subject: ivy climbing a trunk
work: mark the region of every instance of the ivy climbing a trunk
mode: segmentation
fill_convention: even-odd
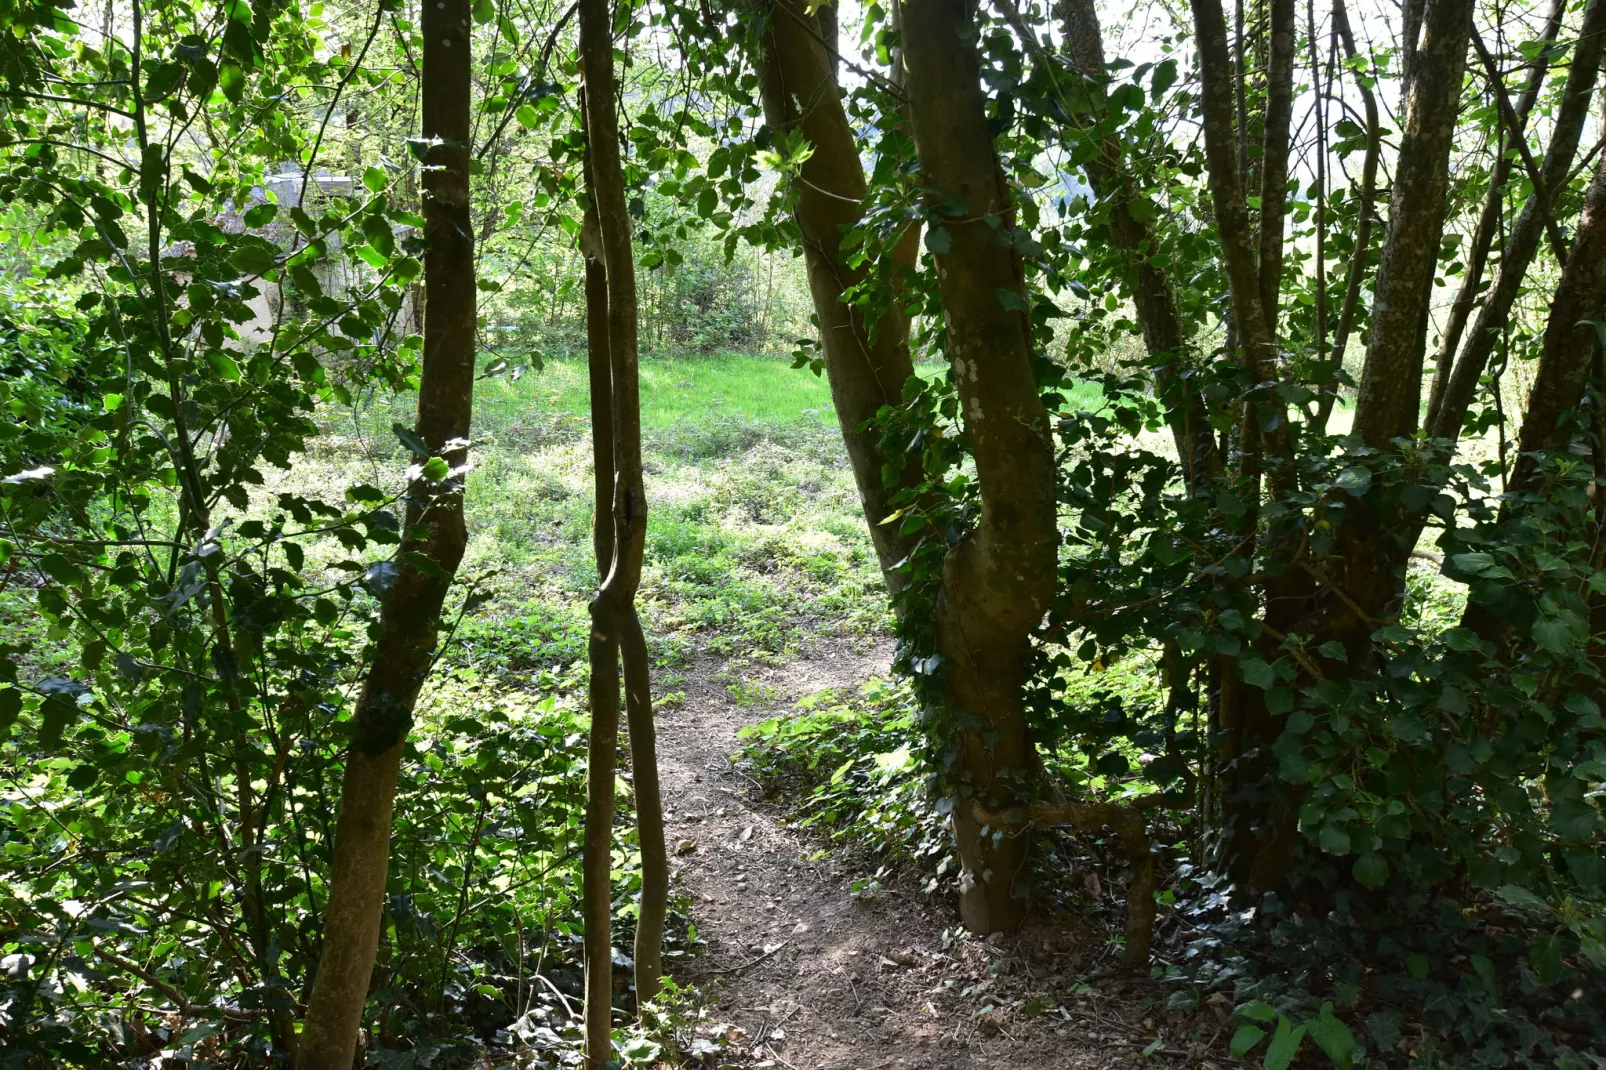
[[[586,184],[590,207],[583,227],[597,504],[594,539],[601,585],[591,604],[592,627],[590,649],[592,725],[588,762],[588,792],[583,869],[586,1047],[588,1064],[596,1070],[606,1067],[611,1049],[612,969],[611,922],[611,844],[621,660],[642,862],[642,891],[634,944],[637,1006],[655,999],[661,984],[661,946],[669,886],[645,639],[634,603],[642,572],[647,514],[643,482],[638,364],[638,307],[631,234],[615,109],[617,86],[613,65],[612,18],[607,0],[580,0],[580,47],[585,84],[583,111],[587,137]]]
[[[429,147],[423,161],[426,317],[415,435],[427,449],[407,496],[405,532],[381,614],[381,630],[354,717],[353,733],[343,780],[322,952],[299,1044],[297,1065],[307,1070],[341,1070],[352,1065],[380,935],[397,774],[418,693],[433,660],[443,603],[466,546],[462,485],[471,415],[475,364],[476,286],[469,185],[470,105],[470,6],[467,0],[439,0],[420,9],[423,44],[422,135]]]
[[[1035,382],[1030,303],[1019,253],[999,235],[1015,228],[1014,203],[995,154],[974,45],[977,29],[967,0],[923,0],[903,6],[903,40],[916,148],[931,203],[939,288],[952,375],[975,460],[981,499],[980,520],[947,551],[935,615],[935,641],[946,678],[946,705],[958,746],[955,821],[961,866],[961,915],[969,930],[986,933],[1011,928],[1023,919],[1027,905],[1020,885],[1028,860],[1029,836],[1021,815],[1001,827],[986,822],[983,812],[1019,814],[1038,765],[1022,702],[1030,634],[1042,618],[1057,584],[1054,458],[1047,416]]]

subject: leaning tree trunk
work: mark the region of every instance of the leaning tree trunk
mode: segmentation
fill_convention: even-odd
[[[1015,807],[1030,787],[1035,757],[1021,699],[1030,634],[1041,619],[1056,587],[1057,544],[1053,454],[1047,415],[1037,392],[1029,304],[1020,257],[995,228],[1015,226],[1013,205],[989,133],[975,47],[976,29],[968,0],[920,0],[903,6],[904,48],[916,145],[922,174],[948,236],[948,250],[936,258],[950,363],[975,461],[981,496],[981,520],[947,553],[935,619],[936,644],[947,676],[946,700],[959,746],[955,819],[961,867],[961,915],[975,933],[1011,928],[1023,918],[1027,906],[1018,886],[1028,861],[1029,838],[1022,823],[1000,828],[985,825],[980,808],[997,813]]]
[[[883,578],[894,595],[900,588],[903,575],[893,567],[907,557],[913,542],[896,524],[882,523],[893,510],[890,500],[920,474],[916,465],[905,465],[899,478],[888,482],[883,475],[891,459],[878,447],[879,436],[871,422],[882,407],[900,405],[905,383],[914,375],[903,310],[895,301],[871,323],[862,306],[844,302],[844,292],[865,280],[867,268],[851,264],[841,248],[844,234],[861,221],[867,186],[859,151],[840,98],[830,55],[820,39],[835,40],[815,25],[802,0],[775,0],[762,15],[756,59],[766,120],[776,132],[797,132],[809,143],[813,153],[801,164],[794,219],[800,231],[812,302],[820,327],[821,350],[833,402]]]
[[[1462,423],[1539,247],[1548,214],[1536,192],[1527,199],[1503,247],[1500,263],[1460,354],[1441,389],[1436,390],[1427,416],[1430,436],[1454,441],[1459,438]],[[1539,167],[1545,190],[1559,191],[1567,179],[1588,114],[1592,93],[1606,47],[1606,0],[1588,0],[1547,149]],[[1441,362],[1454,354],[1441,354]]]
[[[1207,483],[1219,474],[1220,462],[1206,401],[1189,376],[1179,374],[1189,344],[1170,276],[1153,261],[1158,244],[1150,227],[1131,211],[1137,192],[1120,138],[1107,128],[1114,122],[1099,86],[1107,76],[1101,29],[1094,0],[1062,0],[1059,9],[1064,28],[1065,49],[1091,92],[1098,95],[1094,118],[1103,130],[1099,150],[1083,165],[1088,180],[1099,200],[1108,204],[1110,238],[1128,257],[1133,302],[1154,369],[1156,394],[1163,403],[1189,494],[1202,493]],[[1034,50],[1042,49],[1035,32],[1011,2],[1001,5],[1023,41]]]
[[[613,771],[619,709],[619,663],[622,657],[636,799],[643,883],[635,946],[637,1005],[655,999],[661,982],[661,948],[668,883],[646,645],[634,603],[642,572],[647,516],[641,452],[637,290],[615,105],[617,85],[613,67],[612,18],[607,0],[579,0],[580,48],[585,77],[584,115],[587,137],[586,181],[594,212],[589,230],[594,243],[587,251],[588,330],[592,336],[593,385],[607,379],[610,403],[606,412],[594,397],[593,439],[611,439],[612,488],[608,501],[598,500],[599,519],[606,510],[612,522],[611,558],[602,570],[603,539],[597,538],[600,586],[591,604],[592,725],[583,877],[587,1060],[594,1070],[605,1068],[611,1053],[611,846]],[[607,374],[597,366],[601,325],[606,324]],[[603,493],[602,450],[598,451],[597,488]],[[599,260],[605,285],[597,287],[595,272]]]
[[[421,7],[423,47],[422,136],[431,145],[424,160],[425,266],[426,317],[416,432],[434,456],[445,459],[451,474],[437,484],[420,475],[409,490],[404,540],[396,557],[396,576],[381,609],[381,631],[355,714],[355,730],[343,778],[322,952],[298,1048],[297,1065],[307,1070],[344,1070],[352,1065],[380,935],[396,779],[417,696],[434,654],[442,605],[466,545],[461,473],[466,457],[474,383],[476,291],[469,185],[470,100],[470,6],[467,0],[443,0]]]

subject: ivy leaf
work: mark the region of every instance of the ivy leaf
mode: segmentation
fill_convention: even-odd
[[[1306,1032],[1306,1026],[1292,1027],[1290,1020],[1284,1016],[1279,1018],[1277,1029],[1267,1050],[1264,1062],[1264,1070],[1287,1070],[1297,1052]]]
[[[1593,804],[1579,798],[1563,798],[1553,806],[1549,821],[1550,827],[1564,840],[1575,842],[1585,842],[1591,839],[1600,822],[1600,813]]]
[[[1243,1023],[1237,1030],[1230,1041],[1229,1049],[1233,1057],[1242,1058],[1259,1043],[1265,1035],[1265,1030],[1253,1024]]]
[[[1273,667],[1259,657],[1249,657],[1241,660],[1239,666],[1242,677],[1248,683],[1259,688],[1266,689],[1273,687],[1276,681],[1276,675]]]
[[[1308,1026],[1311,1038],[1339,1070],[1352,1070],[1354,1063],[1355,1038],[1349,1027],[1334,1015],[1332,1003],[1324,1001],[1319,1017]]]
[[[1352,845],[1351,836],[1343,825],[1332,823],[1327,823],[1322,827],[1319,837],[1320,846],[1324,852],[1341,856],[1349,853]]]
[[[1370,889],[1381,887],[1387,879],[1389,871],[1388,862],[1378,852],[1365,852],[1356,859],[1352,871],[1356,879],[1364,886]]]

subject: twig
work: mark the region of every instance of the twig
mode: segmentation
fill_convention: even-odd
[[[789,941],[784,941],[760,955],[748,961],[732,967],[710,970],[709,973],[719,975],[734,973],[743,970],[769,958],[788,945]]]
[[[266,1017],[270,1014],[267,1009],[251,1010],[239,1010],[191,1003],[180,991],[126,958],[98,946],[94,952],[101,958],[146,982],[163,994],[186,1014],[198,1017],[221,1016],[235,1020],[250,1021]]]

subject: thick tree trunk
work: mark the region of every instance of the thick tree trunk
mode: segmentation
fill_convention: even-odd
[[[433,142],[424,163],[426,321],[416,429],[419,436],[455,473],[433,488],[421,477],[409,491],[405,537],[397,556],[397,574],[381,610],[382,628],[355,714],[355,732],[343,780],[322,952],[296,1060],[302,1070],[345,1070],[352,1065],[380,935],[396,778],[417,695],[433,658],[442,604],[466,545],[461,479],[470,425],[475,356],[476,290],[469,187],[470,95],[470,14],[468,0],[444,0],[422,7],[423,65],[422,136]]]
[[[878,434],[869,423],[883,406],[900,405],[904,385],[914,372],[907,344],[907,325],[901,307],[894,301],[874,324],[867,320],[862,306],[844,304],[843,293],[865,280],[867,269],[850,265],[841,248],[842,236],[861,221],[866,182],[860,155],[839,96],[832,63],[802,0],[774,0],[764,16],[757,58],[766,121],[776,132],[799,132],[812,148],[812,155],[802,164],[794,218],[800,231],[813,306],[820,326],[821,348],[834,405],[876,554],[889,590],[898,592],[903,576],[892,567],[907,557],[914,541],[900,533],[898,525],[881,523],[894,509],[887,503],[908,483],[886,481],[883,473],[890,459],[878,448]],[[912,464],[906,470],[911,480],[920,474]]]
[[[1018,885],[1028,862],[1029,839],[1024,823],[997,829],[983,823],[977,805],[995,813],[1015,805],[1029,789],[1035,762],[1020,695],[1030,636],[1057,587],[1054,464],[1048,421],[1035,384],[1030,316],[1019,307],[1029,301],[1019,257],[984,217],[995,216],[999,228],[1015,226],[1013,204],[992,144],[974,47],[976,29],[967,0],[921,0],[903,7],[904,46],[915,138],[921,168],[935,204],[945,209],[949,248],[936,259],[951,367],[975,461],[982,499],[980,523],[948,551],[936,615],[936,643],[948,675],[947,702],[959,743],[957,830],[961,867],[961,915],[972,932],[990,932],[1012,927],[1023,918],[1027,905]]]
[[[613,475],[610,509],[613,525],[612,558],[592,604],[593,752],[591,757],[584,871],[587,1061],[594,1070],[602,1070],[610,1056],[611,995],[610,874],[613,766],[619,708],[619,657],[623,659],[626,709],[629,719],[643,879],[635,949],[637,999],[641,1004],[657,997],[661,978],[661,947],[668,879],[645,642],[634,607],[644,556],[647,510],[643,481],[638,360],[638,306],[631,233],[615,109],[618,86],[613,66],[612,16],[607,0],[579,0],[580,49],[585,80],[584,112],[587,137],[587,186],[595,211],[596,244],[605,274]]]
[[[1430,410],[1428,428],[1432,437],[1457,441],[1466,414],[1544,234],[1544,211],[1537,196],[1529,195],[1502,249],[1501,261],[1459,357],[1455,361],[1436,408]],[[1585,123],[1606,43],[1606,0],[1588,0],[1555,120],[1551,140],[1539,169],[1546,190],[1561,190],[1569,173]]]

